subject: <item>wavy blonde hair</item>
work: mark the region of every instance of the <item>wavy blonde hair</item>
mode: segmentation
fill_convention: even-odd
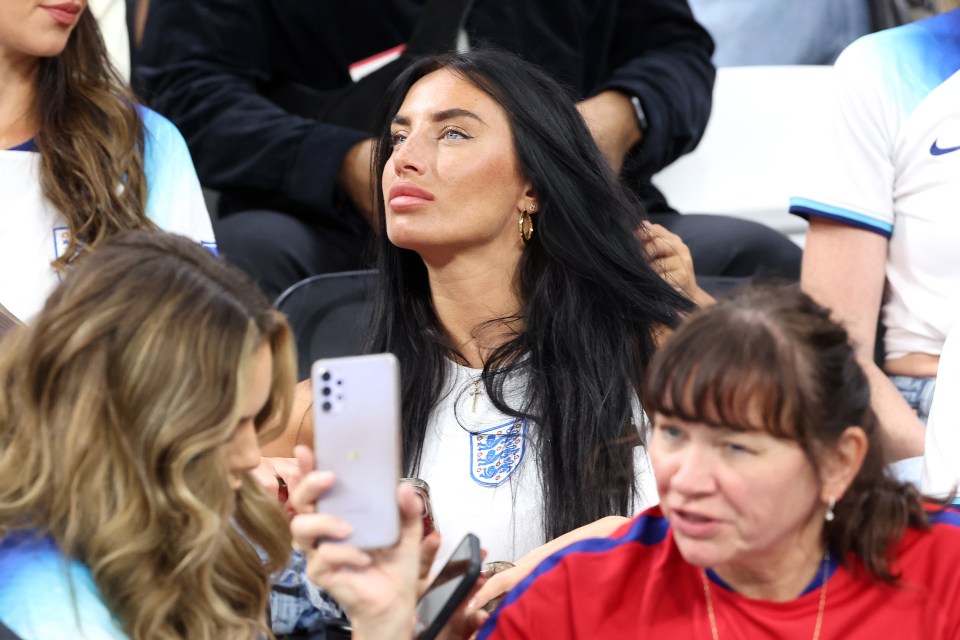
[[[286,323],[246,276],[189,240],[152,230],[121,233],[79,264],[58,287],[31,326],[17,329],[4,339],[0,363],[0,538],[12,531],[27,529],[52,536],[63,553],[88,565],[106,603],[132,639],[192,639],[250,638],[270,633],[266,620],[270,573],[286,563],[291,548],[287,523],[275,499],[269,498],[249,475],[235,494],[221,449],[237,428],[243,391],[237,387],[260,345],[270,345],[274,362],[270,398],[255,420],[263,441],[288,419],[296,371],[293,339]],[[254,546],[264,551],[269,561],[262,562]]]
[[[80,247],[94,248],[112,234],[123,230],[156,228],[146,215],[147,191],[144,164],[144,128],[133,93],[111,64],[94,16],[88,9],[81,16],[63,51],[59,55],[40,60],[34,106],[39,128],[35,141],[40,157],[40,181],[43,194],[62,215],[70,232],[69,243],[62,256],[52,263],[60,272],[75,258],[83,254]]]

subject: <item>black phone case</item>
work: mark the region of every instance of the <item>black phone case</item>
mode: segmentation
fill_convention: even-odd
[[[471,563],[463,578],[457,588],[444,604],[440,611],[427,628],[418,636],[416,640],[434,640],[452,616],[456,610],[469,594],[479,576],[481,569],[480,559],[481,555],[479,539],[473,534],[469,533],[464,536],[471,548]]]

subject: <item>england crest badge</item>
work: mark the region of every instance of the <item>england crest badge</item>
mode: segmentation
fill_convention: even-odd
[[[518,418],[511,421],[470,435],[471,449],[471,475],[474,481],[482,486],[495,487],[504,483],[518,468],[525,452],[526,436],[526,418]]]

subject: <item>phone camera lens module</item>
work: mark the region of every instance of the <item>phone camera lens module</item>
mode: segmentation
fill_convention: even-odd
[[[323,411],[328,412],[331,410],[332,406],[330,402],[323,402],[322,407]]]
[[[329,381],[331,377],[329,371],[324,371],[321,376],[322,381]]]
[[[329,396],[331,393],[331,388],[326,386],[322,388],[322,394],[325,396]]]

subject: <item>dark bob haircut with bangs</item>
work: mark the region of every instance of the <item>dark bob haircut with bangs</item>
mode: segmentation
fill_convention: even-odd
[[[642,406],[649,412],[741,431],[758,429],[799,442],[815,465],[814,445],[835,442],[849,425],[861,426],[871,433],[877,429],[871,407],[868,381],[856,361],[845,330],[830,319],[827,311],[795,287],[753,287],[694,315],[680,328],[654,360],[647,375]]]
[[[858,364],[846,330],[830,318],[830,313],[795,286],[764,286],[744,289],[727,299],[691,315],[656,354],[646,374],[642,403],[649,415],[658,414],[687,421],[739,430],[760,430],[797,442],[817,471],[821,453],[831,449],[849,427],[860,427],[868,438],[868,451],[857,476],[835,507],[836,518],[824,527],[824,542],[843,559],[852,551],[872,576],[891,584],[898,581],[889,564],[889,551],[908,526],[929,527],[922,497],[912,484],[895,481],[886,469],[879,426],[870,405],[869,381]]]

